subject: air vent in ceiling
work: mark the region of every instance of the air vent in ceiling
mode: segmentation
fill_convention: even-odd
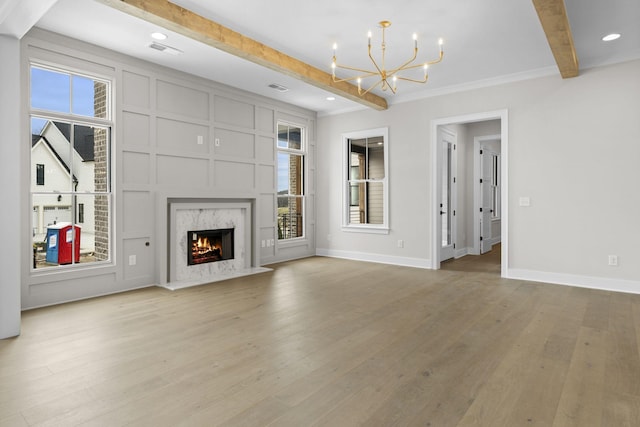
[[[160,43],[154,42],[152,42],[148,47],[159,51],[162,52],[173,55],[178,55],[183,53],[183,52],[177,49]]]
[[[287,92],[289,89],[287,87],[274,83],[270,84],[267,86],[269,87],[276,90],[280,92]]]

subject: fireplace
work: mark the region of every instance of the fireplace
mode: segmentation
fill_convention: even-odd
[[[214,262],[234,259],[234,228],[227,228],[225,229],[199,230],[193,231],[187,231],[187,242],[189,242],[189,248],[187,251],[187,265],[197,265]]]

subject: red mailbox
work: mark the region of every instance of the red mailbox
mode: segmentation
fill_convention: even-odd
[[[61,264],[68,264],[72,263],[72,253],[74,254],[73,258],[73,262],[79,262],[80,256],[80,250],[81,226],[73,226],[69,223],[60,223],[49,226],[47,230],[47,253],[46,258],[47,262]]]

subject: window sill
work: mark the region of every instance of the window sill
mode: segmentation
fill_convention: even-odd
[[[112,274],[116,273],[116,267],[111,261],[104,261],[91,266],[84,266],[54,267],[42,269],[31,270],[31,277],[30,284],[41,284],[57,282],[81,278],[85,278],[107,274]]]
[[[361,233],[378,234],[389,234],[389,228],[384,226],[346,226],[342,225],[342,231],[349,232]]]

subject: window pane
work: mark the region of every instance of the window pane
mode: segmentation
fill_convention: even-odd
[[[109,195],[75,195],[70,194],[60,195],[33,195],[32,229],[34,254],[33,263],[35,269],[47,268],[78,263],[85,264],[109,259]],[[83,222],[72,223],[74,217],[82,216]]]
[[[368,162],[368,179],[383,179],[385,170],[384,165],[384,150],[382,140],[382,138],[371,138],[368,142],[368,157],[367,155]]]
[[[74,161],[73,176],[74,191],[85,192],[104,192],[108,191],[108,177],[107,173],[108,167],[108,161],[107,157],[108,149],[108,134],[107,129],[98,127],[91,127],[79,125],[74,125],[73,130]]]
[[[31,192],[68,192],[72,190],[71,157],[71,150],[68,138],[65,134],[70,128],[69,124],[47,121],[37,118],[32,118],[32,128],[40,127],[40,133],[32,135],[31,142]]]
[[[383,182],[367,182],[367,218],[369,224],[383,224],[384,220],[384,202],[383,204],[384,196]]]
[[[349,197],[351,202],[349,209],[349,224],[362,224],[366,223],[365,206],[365,197],[360,197],[361,192],[364,194],[365,183],[351,183],[349,186]]]
[[[304,186],[303,177],[303,156],[293,154],[278,152],[278,195],[303,195]]]
[[[97,81],[86,77],[78,76],[73,76],[72,82],[73,84],[72,109],[72,113],[89,117],[108,118],[107,99],[107,84],[103,82]]]
[[[300,237],[304,237],[303,218],[303,197],[278,197],[278,239],[282,240]]]
[[[300,128],[282,124],[278,124],[278,148],[284,148],[300,150],[302,148],[301,144],[302,136],[302,129]]]
[[[70,76],[66,74],[34,67],[31,67],[31,104],[32,108],[40,109],[64,113],[71,113],[70,102]]]
[[[384,179],[385,167],[383,137],[374,137],[372,138],[354,139],[349,141],[350,179]],[[357,172],[352,169],[357,167]]]

